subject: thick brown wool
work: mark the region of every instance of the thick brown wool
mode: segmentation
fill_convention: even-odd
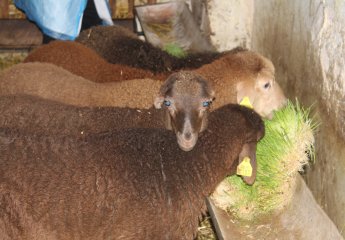
[[[118,129],[127,128],[165,128],[164,123],[164,111],[160,109],[140,109],[113,107],[80,107],[68,105],[34,96],[26,95],[5,95],[0,97],[0,126],[4,128],[21,130],[21,132],[42,134],[57,135],[69,135],[83,138],[91,134],[113,131]]]
[[[108,27],[102,26],[96,26],[80,33],[80,36],[75,40],[94,50],[107,61],[111,63],[122,64],[149,70],[155,72],[166,72],[175,71],[181,69],[193,69],[211,62],[219,56],[219,53],[215,52],[210,52],[189,54],[189,56],[185,58],[178,58],[170,55],[161,49],[141,40],[133,34],[130,30],[120,26],[112,26]]]
[[[263,136],[264,126],[259,116],[249,109],[234,105],[229,105],[213,112],[210,116],[210,125],[200,138],[195,148],[189,152],[180,151],[171,132],[161,129],[128,129],[90,135],[82,139],[73,136],[38,133],[25,133],[15,129],[0,128],[0,196],[0,235],[4,239],[93,239],[193,239],[196,235],[198,223],[205,210],[205,197],[209,195],[231,170],[245,144],[254,143]]]
[[[65,103],[78,106],[110,106],[138,108],[149,108],[153,106],[154,100],[163,82],[151,79],[135,79],[131,80],[106,83],[96,83],[75,75],[60,67],[47,63],[33,62],[35,63],[21,63],[5,70],[0,73],[0,94],[25,94],[32,95]]]
[[[244,96],[248,96],[253,102],[254,109],[262,116],[267,117],[272,114],[272,111],[276,110],[283,106],[286,101],[286,99],[278,84],[275,80],[275,70],[271,61],[257,53],[239,48],[220,54],[218,59],[214,59],[212,63],[205,64],[199,68],[193,70],[211,82],[216,93],[216,100],[214,105],[215,109],[228,103],[239,103]],[[108,63],[103,67],[91,68],[97,65],[92,63],[92,57],[88,60],[82,59],[83,54],[78,49],[84,48],[80,46],[75,47],[76,43],[70,42],[56,42],[55,44],[44,46],[31,53],[25,61],[46,61],[63,67],[75,74],[91,80],[100,82],[115,81],[124,79],[120,76],[124,76],[128,79],[143,78],[148,77],[152,79],[165,79],[172,73],[169,71],[158,74],[155,74],[150,71],[136,68],[126,71],[122,71],[120,67],[115,71],[107,70]],[[70,60],[64,58],[65,52],[69,52],[74,56]],[[263,87],[266,82],[272,85],[267,92]],[[163,58],[152,58],[158,62],[162,62]],[[139,63],[138,58],[133,57],[132,61]],[[55,51],[55,45],[60,48]],[[95,59],[100,57],[95,54]],[[134,90],[138,86],[133,86]],[[93,69],[91,72],[87,69]],[[77,64],[80,60],[81,64]],[[65,51],[62,50],[65,46]],[[119,65],[113,65],[119,67]]]
[[[77,42],[65,41],[54,41],[50,43],[42,46],[32,51],[24,61],[25,62],[43,62],[52,63],[65,69],[77,75],[96,82],[110,82],[142,78],[154,78],[163,80],[167,76],[156,75],[152,72],[137,68],[131,67],[127,65],[117,64],[112,64],[107,62],[94,51],[91,49]],[[128,55],[128,53],[123,53],[124,55]]]

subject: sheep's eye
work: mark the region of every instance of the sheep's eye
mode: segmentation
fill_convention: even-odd
[[[264,87],[266,89],[270,88],[271,86],[271,84],[269,82],[265,84]]]
[[[170,106],[171,104],[171,102],[167,100],[164,100],[164,105],[166,106]]]
[[[210,106],[212,102],[210,101],[206,101],[204,102],[203,103],[203,107],[209,107]]]

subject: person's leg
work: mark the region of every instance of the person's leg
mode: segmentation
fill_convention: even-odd
[[[50,41],[57,40],[43,33],[43,39],[42,44],[48,44]]]
[[[87,3],[87,5],[85,9],[82,22],[81,31],[89,28],[93,26],[101,25],[102,21],[99,17],[94,3],[94,0],[88,0]]]
[[[88,0],[87,3],[86,7],[84,11],[82,22],[81,31],[89,28],[93,26],[101,25],[102,21],[99,17],[94,3],[94,0]],[[52,41],[57,39],[50,37],[51,36],[44,34],[42,31],[43,35],[43,39],[42,44],[47,44]]]

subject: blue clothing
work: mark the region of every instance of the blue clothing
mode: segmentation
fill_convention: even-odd
[[[53,38],[63,40],[74,40],[79,34],[81,26],[83,14],[88,0],[14,0],[15,6],[25,12],[26,16],[32,21],[36,23],[43,33]],[[96,9],[103,22],[108,25],[112,25],[110,10],[107,0],[95,0]]]

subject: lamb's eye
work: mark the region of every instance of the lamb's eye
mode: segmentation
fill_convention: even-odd
[[[210,101],[206,101],[204,102],[203,103],[203,107],[209,107],[210,106],[212,102]]]
[[[172,103],[168,100],[164,100],[164,105],[166,106],[170,106],[171,104]]]
[[[264,87],[265,89],[269,89],[271,86],[271,84],[269,82],[265,84]]]

